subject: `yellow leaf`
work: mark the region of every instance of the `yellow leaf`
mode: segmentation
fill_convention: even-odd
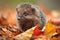
[[[45,34],[50,37],[56,32],[56,28],[55,27],[52,23],[48,22],[45,27]]]

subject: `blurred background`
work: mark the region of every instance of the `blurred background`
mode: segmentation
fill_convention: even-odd
[[[13,9],[11,8],[16,8],[17,5],[21,3],[27,2],[35,4],[39,4],[38,3],[43,5],[49,9],[50,10],[60,9],[60,0],[0,0],[0,9],[6,8],[5,7],[9,8]]]

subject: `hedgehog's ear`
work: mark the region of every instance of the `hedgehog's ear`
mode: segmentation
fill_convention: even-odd
[[[16,8],[17,13],[18,12],[18,8]]]
[[[19,12],[18,8],[16,8],[17,14],[19,14]]]
[[[32,8],[32,12],[34,13],[35,12],[35,8]]]
[[[32,11],[35,11],[34,7],[33,9],[32,7]]]

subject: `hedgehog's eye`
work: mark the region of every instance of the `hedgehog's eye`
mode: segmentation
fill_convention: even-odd
[[[23,15],[26,16],[29,14],[26,12],[24,12]]]

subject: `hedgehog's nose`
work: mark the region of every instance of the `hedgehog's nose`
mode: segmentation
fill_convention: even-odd
[[[16,18],[19,20],[20,20],[20,17]]]

